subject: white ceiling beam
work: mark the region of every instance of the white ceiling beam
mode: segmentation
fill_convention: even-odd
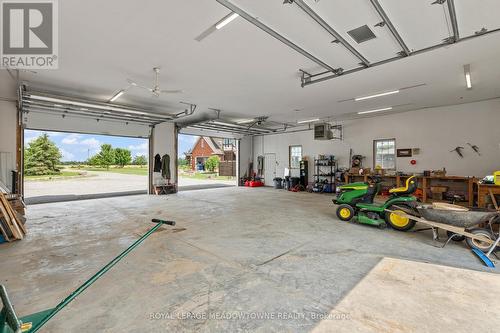
[[[408,47],[387,15],[385,11],[381,5],[380,4],[378,0],[370,0],[370,1],[377,12],[389,29],[393,36],[401,47],[403,51],[405,56],[410,56],[411,52]]]
[[[238,7],[232,3],[226,0],[215,0],[219,3],[235,13],[239,14],[241,17],[270,35],[288,46],[309,59],[317,64],[322,67],[330,71],[336,70],[331,66],[322,61],[292,42],[252,16]]]

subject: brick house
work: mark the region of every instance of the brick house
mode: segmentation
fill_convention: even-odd
[[[236,147],[234,140],[215,138],[203,136],[200,136],[190,151],[185,154],[189,165],[190,165],[192,170],[199,170],[200,166],[203,166],[208,158],[215,155],[218,156],[222,167],[229,163],[235,163],[236,157]]]

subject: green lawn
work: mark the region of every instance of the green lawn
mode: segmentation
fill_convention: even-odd
[[[142,167],[126,167],[122,168],[110,167],[108,171],[106,168],[85,167],[83,167],[78,170],[92,171],[101,172],[109,172],[122,174],[143,175],[147,176],[148,174],[148,168],[146,167],[140,168]]]
[[[62,170],[60,174],[56,175],[52,175],[32,176],[25,176],[25,179],[29,181],[30,180],[48,180],[46,181],[60,179],[73,178],[86,177],[85,175],[81,175],[78,171],[74,171]]]

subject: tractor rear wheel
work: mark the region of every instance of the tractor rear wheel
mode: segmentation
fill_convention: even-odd
[[[400,231],[407,231],[411,229],[416,225],[416,221],[412,220],[407,217],[400,215],[405,215],[409,214],[399,208],[400,207],[408,211],[413,211],[413,208],[407,205],[400,204],[399,203],[398,207],[392,206],[387,208],[393,212],[385,212],[385,219],[387,223],[394,229]]]

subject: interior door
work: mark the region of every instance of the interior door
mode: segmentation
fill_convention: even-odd
[[[265,185],[268,186],[273,186],[274,183],[273,180],[276,176],[276,154],[274,153],[267,153],[265,154],[264,155],[264,177]]]

